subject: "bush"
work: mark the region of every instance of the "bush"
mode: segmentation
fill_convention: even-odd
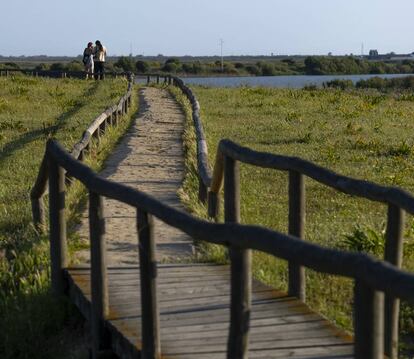
[[[119,68],[126,72],[130,72],[129,71],[133,72],[135,69],[135,65],[132,58],[131,57],[127,57],[121,56],[115,63],[115,67]]]
[[[138,60],[135,65],[136,71],[139,73],[146,73],[150,71],[150,66],[147,61]]]
[[[162,68],[160,69],[165,72],[173,73],[177,72],[178,66],[175,62],[166,62]]]
[[[262,63],[260,64],[261,74],[264,76],[272,76],[276,74],[275,69],[273,64],[269,63]]]
[[[65,65],[61,63],[54,63],[50,66],[50,70],[55,71],[65,71],[66,69]]]
[[[66,67],[67,70],[70,71],[84,71],[84,66],[81,62],[77,61],[71,61]]]
[[[334,80],[326,82],[322,85],[325,87],[332,88],[338,88],[342,90],[343,90],[355,87],[354,86],[353,82],[351,80],[347,80],[335,79]]]
[[[35,68],[35,70],[40,71],[45,71],[50,70],[50,65],[45,63],[42,63],[38,64]]]
[[[20,68],[16,63],[10,62],[6,62],[2,64],[0,64],[0,69],[20,69]]]
[[[261,74],[261,70],[258,67],[258,66],[251,64],[253,65],[247,65],[245,68],[247,72],[253,75],[259,75]]]

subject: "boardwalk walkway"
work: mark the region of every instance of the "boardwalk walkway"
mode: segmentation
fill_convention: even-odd
[[[161,343],[163,358],[184,358],[215,359],[225,358],[229,323],[230,277],[228,265],[189,264],[193,250],[191,240],[176,230],[156,220],[155,226],[158,260],[165,263],[158,266],[158,295],[160,311]],[[140,112],[136,122],[107,162],[107,168],[101,173],[106,177],[147,192],[168,204],[181,208],[176,192],[182,182],[184,165],[181,138],[185,117],[167,91],[153,88],[145,88],[140,91]],[[249,351],[249,358],[352,358],[352,340],[297,300],[254,281],[252,297],[252,314]],[[135,225],[135,209],[105,198],[106,237],[109,268],[108,272],[110,313],[105,324],[112,336],[112,347],[121,358],[138,358],[141,335],[137,235]],[[78,252],[79,265],[68,270],[71,296],[87,318],[90,312],[90,276],[88,267],[89,255],[87,251]],[[85,217],[79,231],[81,235],[87,235],[88,225]]]

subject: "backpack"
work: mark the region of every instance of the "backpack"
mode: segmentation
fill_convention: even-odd
[[[88,54],[84,54],[83,57],[82,61],[85,66],[88,62],[89,56]]]

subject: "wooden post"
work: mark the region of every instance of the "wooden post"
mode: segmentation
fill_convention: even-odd
[[[118,124],[118,112],[116,109],[113,113],[113,118],[115,122],[116,127]]]
[[[45,217],[45,210],[44,206],[43,197],[39,197],[41,198],[31,198],[31,204],[32,208],[33,220],[36,230],[43,234],[44,231],[46,222]]]
[[[158,84],[160,83],[160,75],[157,75],[156,78],[157,85]]]
[[[217,193],[210,191],[208,193],[208,214],[209,218],[213,218],[215,222],[218,222],[219,216],[219,197],[218,193]]]
[[[51,275],[52,289],[56,295],[63,295],[65,292],[65,282],[63,274],[63,269],[67,267],[67,251],[66,232],[65,209],[65,176],[63,168],[59,166],[50,154],[48,159],[49,177],[49,212],[50,234]]]
[[[248,341],[251,299],[251,250],[242,249],[232,246],[229,251],[231,262],[231,298],[230,327],[228,343],[227,359],[247,359],[248,351]],[[240,223],[240,191],[239,166],[238,162],[225,155],[224,164],[224,181],[225,223]]]
[[[150,75],[148,75],[147,78],[147,85],[150,84]]]
[[[354,351],[355,359],[384,359],[383,343],[384,329],[384,298],[383,293],[374,290],[361,281],[356,280],[354,291],[354,329],[355,333],[354,344]]]
[[[94,358],[98,358],[99,352],[108,348],[104,345],[107,341],[105,339],[104,320],[109,312],[109,305],[106,262],[105,227],[102,199],[100,195],[90,191],[89,194],[89,220],[91,264],[91,294],[92,298],[91,311],[92,352]]]
[[[208,193],[207,188],[204,183],[201,177],[199,177],[199,185],[198,198],[200,202],[205,204],[207,200]]]
[[[388,209],[388,219],[386,237],[384,259],[399,268],[402,266],[403,246],[403,237],[405,213],[402,209],[392,204],[389,204]],[[398,359],[399,318],[400,300],[389,295],[385,295],[384,336],[384,347],[385,353],[389,359]]]
[[[100,137],[101,133],[100,135],[100,126],[97,126],[99,127],[95,130],[94,134],[93,134],[97,141],[98,145],[99,145],[101,140]]]
[[[142,349],[141,354],[143,359],[157,359],[161,357],[161,351],[159,327],[159,315],[157,297],[156,276],[157,278],[157,266],[155,252],[155,246],[153,234],[153,220],[151,215],[137,208],[137,225],[139,244],[139,256],[140,270],[141,292],[142,332]]]
[[[305,218],[305,193],[304,176],[296,171],[289,171],[289,234],[302,239],[304,238]],[[290,260],[288,266],[289,270],[288,295],[296,297],[304,302],[306,298],[306,280],[304,267],[299,265]]]

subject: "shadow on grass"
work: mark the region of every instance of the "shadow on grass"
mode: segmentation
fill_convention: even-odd
[[[85,336],[84,322],[77,309],[64,298],[58,299],[47,290],[43,293],[37,294],[23,294],[0,303],[0,309],[3,313],[0,319],[0,357],[4,359],[16,359],[31,358],[36,359],[86,357],[81,353],[87,353],[87,342]],[[77,355],[71,355],[69,351],[76,349]],[[69,330],[72,335],[66,335]]]
[[[95,82],[92,88],[87,88],[81,96],[82,100],[81,102],[77,102],[67,111],[61,114],[56,120],[56,124],[49,126],[33,130],[28,132],[16,139],[8,143],[4,146],[0,155],[0,164],[15,152],[21,149],[28,144],[38,139],[43,136],[46,138],[51,135],[53,136],[55,133],[65,125],[66,121],[80,111],[88,102],[90,98],[96,94],[99,84],[98,82]]]

